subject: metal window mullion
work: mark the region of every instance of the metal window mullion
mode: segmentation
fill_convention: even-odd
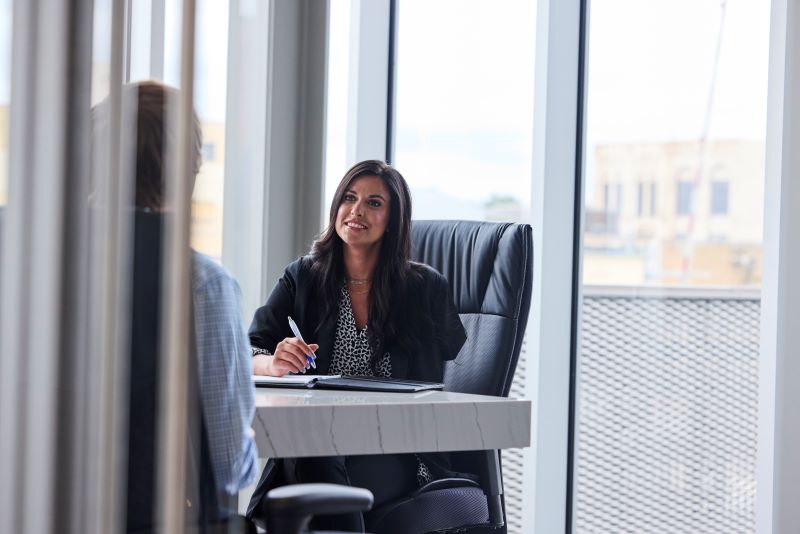
[[[71,101],[75,91],[73,66],[79,51],[68,45],[70,32],[86,5],[79,2],[17,2],[14,11],[14,45],[12,78],[11,159],[8,212],[3,270],[2,353],[3,406],[0,418],[5,435],[0,460],[3,473],[13,473],[11,495],[3,495],[1,531],[50,531],[54,526],[54,514],[41,511],[63,509],[56,487],[62,475],[61,431],[66,423],[59,419],[60,372],[63,365],[68,365],[68,356],[65,352],[63,314],[69,312],[72,302],[66,300],[63,273],[75,256],[64,244],[69,231],[65,212],[73,175],[68,155],[79,149],[80,141],[73,143],[70,135]]]
[[[388,115],[393,103],[389,102],[390,86],[389,75],[376,75],[376,73],[388,74],[390,65],[391,13],[390,0],[352,0],[352,7],[350,58],[350,76],[348,97],[347,146],[347,159],[346,164],[350,165],[365,159],[383,159],[387,157],[387,140],[391,137],[387,131]]]
[[[262,204],[256,208],[264,214],[261,248],[261,299],[280,276],[289,261],[308,251],[311,239],[319,231],[323,189],[326,63],[328,2],[309,0],[277,0],[269,3],[267,43],[264,173]],[[224,256],[229,259],[230,244],[225,243]]]
[[[91,482],[86,501],[87,532],[96,534],[119,531],[123,527],[127,448],[127,373],[130,275],[130,227],[132,188],[131,152],[127,149],[132,133],[131,109],[125,105],[122,91],[126,67],[126,0],[113,0],[111,14],[111,45],[108,108],[108,142],[104,158],[105,166],[97,174],[94,186],[98,204],[89,216],[97,220],[91,223],[90,250],[90,268],[92,284],[89,302],[89,315],[92,334],[89,339],[91,361],[88,370],[87,410],[91,412],[87,424],[87,454],[89,458],[87,477]]]
[[[295,222],[298,248],[301,254],[310,249],[312,241],[322,226],[320,215],[324,197],[324,184],[327,78],[327,58],[329,27],[329,0],[304,0],[300,5],[300,27],[297,33],[297,45],[300,50],[300,74],[298,91],[300,100],[297,119],[297,147],[295,191]]]
[[[21,376],[24,385],[21,400],[26,404],[22,480],[21,532],[49,532],[53,527],[53,515],[40,513],[42,509],[55,509],[55,491],[42,492],[41,482],[54,476],[58,452],[56,445],[57,429],[58,374],[61,361],[60,343],[61,333],[60,310],[62,254],[61,227],[63,212],[64,171],[63,166],[67,131],[64,93],[67,79],[66,28],[63,22],[67,17],[71,6],[67,2],[55,3],[37,5],[36,22],[38,29],[34,53],[35,85],[27,90],[34,92],[35,108],[28,118],[32,123],[32,146],[28,149],[33,156],[30,166],[32,173],[27,178],[30,184],[30,256],[21,258],[28,261],[30,285],[26,289],[29,304],[26,331],[27,345],[19,355],[28,360],[27,372]]]
[[[36,26],[35,5],[31,2],[17,2],[13,9],[14,29],[12,40],[12,51],[8,198],[3,229],[3,264],[0,273],[3,299],[0,303],[0,362],[0,426],[3,430],[4,438],[0,440],[0,470],[11,480],[22,482],[23,466],[20,460],[25,444],[22,429],[25,421],[26,409],[22,379],[29,363],[27,359],[19,356],[25,354],[25,337],[28,327],[26,290],[29,284],[27,267],[30,253],[30,221],[33,217],[31,183],[23,178],[31,175],[31,157],[27,149],[32,145],[32,127],[28,119],[36,104],[30,89],[34,82],[34,63],[30,60],[35,47]],[[16,532],[21,530],[21,493],[17,484],[0,484],[0,532]]]
[[[67,139],[65,168],[67,188],[64,195],[63,246],[65,259],[62,280],[62,299],[66,312],[61,315],[63,326],[61,352],[64,363],[61,367],[58,408],[60,460],[57,467],[57,478],[55,486],[56,509],[61,510],[59,529],[66,533],[84,534],[88,532],[85,503],[94,498],[89,481],[87,468],[92,460],[86,456],[89,422],[85,405],[89,371],[94,365],[89,348],[89,337],[93,332],[88,320],[90,280],[89,273],[89,217],[87,200],[89,196],[91,120],[89,109],[91,100],[93,0],[81,0],[74,3],[74,9],[70,17],[68,90],[66,94],[67,122],[70,134]]]
[[[185,480],[187,458],[186,439],[188,428],[188,380],[197,380],[189,375],[191,280],[190,228],[191,208],[191,189],[193,184],[194,160],[192,143],[195,21],[195,0],[184,0],[182,12],[181,53],[181,89],[178,101],[169,106],[167,120],[177,120],[177,138],[174,146],[167,146],[167,160],[170,170],[166,182],[166,203],[168,215],[165,226],[163,323],[162,330],[162,362],[160,375],[159,440],[159,458],[157,515],[164,533],[183,532],[185,528],[184,502],[186,493]]]
[[[756,533],[795,532],[800,524],[800,508],[796,505],[800,494],[800,418],[797,406],[800,401],[800,358],[800,286],[797,282],[797,273],[800,266],[800,241],[796,238],[800,231],[800,185],[797,178],[800,171],[800,108],[796,96],[800,90],[800,5],[786,0],[772,0],[771,6],[764,206],[764,261],[762,278],[759,377],[758,436],[756,468]]]
[[[537,27],[532,180],[532,205],[535,250],[533,300],[528,334],[532,356],[530,367],[539,371],[530,373],[527,396],[537,399],[536,421],[532,426],[532,447],[525,452],[524,496],[535,505],[525,507],[522,523],[535,532],[560,532],[566,530],[567,520],[569,477],[570,389],[573,354],[573,324],[576,319],[575,268],[579,261],[575,251],[576,232],[580,232],[579,221],[580,140],[579,111],[581,105],[581,25],[582,0],[540,0],[537,9]]]

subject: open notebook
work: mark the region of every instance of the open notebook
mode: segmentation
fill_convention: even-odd
[[[284,376],[279,377],[256,375],[252,376],[253,382],[256,386],[267,387],[313,387],[314,383],[320,380],[324,380],[336,378],[340,378],[342,375],[308,375],[300,374],[298,375],[288,374]]]
[[[343,377],[339,375],[287,375],[283,377],[273,377],[253,375],[253,381],[256,386],[265,387],[280,387],[326,389],[398,392],[416,392],[430,390],[440,390],[444,388],[442,383],[415,381],[365,376],[357,376]]]

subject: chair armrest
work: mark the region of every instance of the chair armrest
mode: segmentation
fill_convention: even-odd
[[[369,510],[373,503],[373,495],[369,490],[365,489],[333,484],[316,483],[314,484],[293,484],[276,488],[268,492],[266,496],[267,522],[267,532],[271,534],[296,534],[305,532],[312,516],[319,515],[364,511]]]
[[[267,493],[267,506],[270,513],[275,513],[293,515],[321,515],[370,510],[373,502],[373,494],[366,489],[333,484],[315,483],[313,484],[292,484],[273,489]]]

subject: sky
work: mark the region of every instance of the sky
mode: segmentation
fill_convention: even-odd
[[[529,200],[532,150],[533,95],[536,13],[531,3],[523,0],[500,0],[488,3],[477,0],[405,0],[400,3],[397,122],[398,126],[397,164],[407,170],[410,183],[418,176],[420,182],[468,202],[493,194],[514,194],[523,204]],[[591,153],[595,144],[697,140],[703,133],[722,15],[720,0],[593,0],[589,18],[587,150]],[[763,139],[765,132],[769,3],[761,0],[727,0],[709,130],[710,138]]]
[[[692,138],[701,130],[720,18],[720,0],[593,0],[590,18],[589,110],[597,142],[624,140],[632,136],[657,140]],[[400,2],[402,24],[413,37],[401,39],[399,88],[413,104],[402,106],[403,120],[426,128],[446,123],[453,128],[518,128],[521,102],[532,101],[533,64],[519,64],[520,52],[498,53],[504,47],[532,41],[535,24],[534,2],[523,0],[404,0]],[[743,137],[762,135],[766,94],[769,3],[762,0],[728,0],[711,135]],[[225,80],[226,50],[228,1],[222,0],[198,1],[197,81]],[[0,102],[8,102],[10,82],[11,0],[0,0]],[[167,79],[177,79],[177,46],[179,35],[178,0],[167,0]],[[197,103],[203,115],[224,119],[224,84],[203,83]],[[436,88],[422,82],[404,83],[404,56],[412,66],[414,76],[436,82]],[[456,102],[444,109],[430,109],[431,95],[446,95]],[[110,1],[97,0],[98,21],[108,15]],[[108,25],[96,24],[99,45],[108,40]],[[107,58],[107,46],[95,46],[95,59]],[[349,0],[333,0],[333,13],[339,4],[349,4]],[[438,53],[431,54],[431,45],[436,45]],[[473,106],[474,113],[463,112]]]
[[[526,0],[400,0],[397,100],[397,164],[404,164],[410,181],[417,180],[472,200],[485,195],[485,185],[470,186],[466,176],[489,176],[496,192],[514,191],[523,198],[528,194],[532,137],[536,10],[535,2]],[[722,12],[720,0],[593,0],[590,14],[588,88],[588,145],[611,142],[696,140],[702,133]],[[765,126],[769,2],[762,0],[727,0],[709,134],[714,138],[763,139]],[[196,81],[196,105],[203,120],[224,121],[227,60],[228,0],[199,0],[198,7]],[[347,164],[343,154],[346,123],[349,22],[349,0],[332,0],[331,85],[329,92],[329,156],[340,168]],[[0,0],[0,104],[9,102],[11,0]],[[179,0],[167,0],[166,82],[178,82]],[[108,61],[110,0],[96,0],[95,61]]]
[[[722,10],[720,0],[594,0],[591,5],[589,46],[589,129],[597,143],[636,140],[668,141],[696,139],[701,135],[710,88]],[[710,133],[715,138],[763,138],[765,129],[769,19],[769,2],[762,0],[727,0]]]

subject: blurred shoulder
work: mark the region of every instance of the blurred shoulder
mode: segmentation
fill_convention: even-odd
[[[228,284],[236,286],[236,282],[233,276],[223,267],[218,263],[209,257],[203,254],[193,250],[192,253],[192,279],[194,288],[199,289],[207,286],[213,282],[220,284]]]

